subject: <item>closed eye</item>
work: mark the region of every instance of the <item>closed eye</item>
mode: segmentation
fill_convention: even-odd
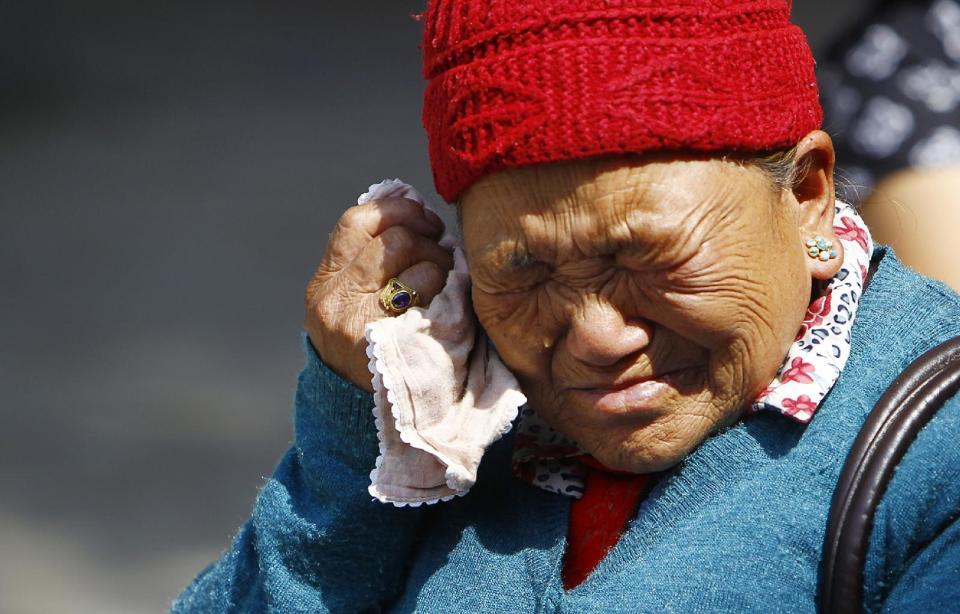
[[[501,270],[485,284],[480,284],[482,291],[493,294],[513,294],[527,292],[535,289],[550,278],[550,268],[544,263],[532,263],[525,266]]]
[[[488,250],[474,271],[473,280],[476,287],[487,294],[505,294],[527,292],[548,279],[552,270],[549,265],[516,244],[507,246],[502,244],[492,249]]]
[[[503,273],[509,273],[519,271],[526,269],[533,268],[539,265],[546,265],[528,252],[524,251],[515,251],[507,256],[506,261],[503,267]]]

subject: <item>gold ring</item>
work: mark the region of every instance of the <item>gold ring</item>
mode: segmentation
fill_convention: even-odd
[[[419,295],[416,291],[402,283],[398,278],[394,277],[389,280],[386,285],[379,293],[379,298],[381,306],[387,311],[392,314],[402,314],[410,308],[419,304]]]

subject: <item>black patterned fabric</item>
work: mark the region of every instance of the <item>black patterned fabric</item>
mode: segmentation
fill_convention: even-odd
[[[824,128],[833,136],[838,156],[838,196],[856,205],[868,196],[875,182],[888,173],[914,167],[941,167],[960,163],[960,3],[956,0],[913,1],[909,0],[888,0],[875,4],[867,17],[840,37],[821,63],[818,72],[825,115]]]

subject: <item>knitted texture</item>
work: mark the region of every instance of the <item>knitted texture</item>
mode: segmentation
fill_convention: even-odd
[[[770,412],[755,414],[702,442],[684,462],[659,478],[630,521],[624,534],[581,585],[564,591],[562,574],[572,500],[535,488],[512,477],[512,440],[500,440],[485,455],[477,484],[467,496],[434,507],[398,508],[374,501],[367,492],[369,470],[377,455],[371,398],[326,368],[306,341],[307,363],[298,383],[295,443],[260,493],[252,516],[220,559],[205,570],[172,606],[175,614],[360,612],[364,611],[469,613],[654,612],[813,612],[827,513],[842,461],[870,408],[890,382],[919,354],[960,331],[960,296],[909,271],[881,248],[878,269],[864,294],[853,331],[851,356],[838,382],[808,426]],[[960,597],[960,396],[955,396],[921,432],[899,466],[878,510],[867,558],[865,589],[868,612],[956,612]],[[185,513],[204,514],[204,501],[184,501]]]
[[[811,52],[803,32],[789,21],[790,3],[783,0],[430,0],[424,15],[423,51],[426,86],[422,119],[429,138],[429,149],[437,192],[450,202],[457,199],[471,184],[486,174],[510,167],[604,155],[664,150],[708,152],[723,151],[767,151],[794,145],[804,135],[820,126],[822,117]]]
[[[564,589],[569,590],[581,584],[592,572],[619,540],[629,521],[634,515],[642,495],[651,482],[650,476],[610,470],[591,457],[582,455],[578,460],[583,464],[587,475],[583,496],[571,504],[567,538],[568,543],[564,556],[562,575]]]

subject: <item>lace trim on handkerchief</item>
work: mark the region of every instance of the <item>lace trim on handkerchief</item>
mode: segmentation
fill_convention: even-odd
[[[470,281],[464,255],[455,236],[447,233],[439,243],[453,250],[454,265],[441,292],[427,308],[413,307],[400,316],[383,318],[369,323],[366,329],[368,363],[374,390],[374,414],[380,453],[371,474],[370,493],[379,500],[399,506],[415,506],[445,501],[466,493],[473,486],[481,459],[488,446],[509,431],[521,405],[527,402],[516,380],[501,361],[475,321],[469,299]],[[378,198],[398,196],[410,198],[428,206],[419,192],[397,179],[374,184],[358,201],[359,205]]]

